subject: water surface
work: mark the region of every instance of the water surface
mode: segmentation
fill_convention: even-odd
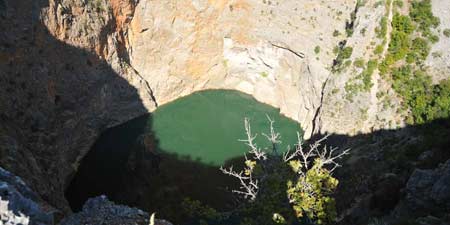
[[[296,144],[297,136],[296,132],[300,130],[300,125],[295,121],[280,114],[277,108],[259,102],[249,95],[237,91],[223,90],[208,90],[194,93],[188,96],[180,98],[168,104],[159,107],[153,114],[151,130],[159,141],[160,149],[172,153],[176,153],[183,156],[187,155],[193,159],[198,159],[202,162],[215,165],[221,165],[228,159],[243,155],[248,149],[246,145],[238,140],[245,139],[244,118],[250,118],[252,132],[259,133],[256,140],[257,144],[262,148],[271,145],[260,132],[269,133],[269,122],[266,115],[276,121],[274,127],[281,135],[282,142],[279,146],[280,151],[285,151],[288,145]]]

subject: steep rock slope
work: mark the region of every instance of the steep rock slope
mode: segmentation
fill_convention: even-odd
[[[0,80],[2,87],[0,91],[0,165],[19,176],[46,201],[64,212],[70,212],[64,196],[64,191],[82,158],[87,152],[101,131],[142,114],[154,106],[151,94],[144,81],[119,57],[120,53],[120,28],[117,24],[121,23],[110,4],[103,6],[102,10],[95,8],[92,1],[33,1],[3,1],[0,41]],[[130,83],[139,88],[134,88]]]

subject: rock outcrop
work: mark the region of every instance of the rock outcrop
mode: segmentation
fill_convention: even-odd
[[[24,182],[18,177],[5,170],[0,167],[0,223],[6,225],[18,225],[22,224],[37,225],[42,225],[53,224],[54,217],[58,212],[50,207],[39,198],[39,196],[26,186]]]
[[[68,217],[61,222],[62,225],[77,225],[81,224],[92,225],[102,224],[115,225],[148,225],[150,217],[149,214],[141,210],[121,205],[116,205],[112,202],[107,199],[106,196],[100,196],[88,200],[83,207],[82,211]],[[172,225],[172,224],[164,220],[154,219],[154,225]]]
[[[440,212],[444,214],[450,210],[450,159],[448,161],[437,168],[433,170],[429,169],[427,170],[417,169],[413,172],[406,185],[406,197],[404,203],[397,208],[398,213],[420,212],[421,214],[426,215],[432,212]]]

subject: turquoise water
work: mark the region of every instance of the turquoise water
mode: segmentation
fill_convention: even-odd
[[[293,146],[297,140],[296,132],[301,130],[300,125],[295,121],[280,114],[279,109],[259,102],[249,95],[237,91],[225,90],[208,90],[194,93],[176,100],[160,107],[152,114],[152,120],[148,127],[159,142],[159,148],[166,152],[173,153],[216,166],[223,164],[226,160],[243,155],[248,149],[246,144],[238,140],[246,138],[244,127],[244,118],[248,118],[251,124],[252,132],[258,135],[256,139],[258,146],[264,148],[271,145],[260,132],[269,133],[269,122],[266,115],[275,120],[274,128],[281,134],[282,143],[278,147],[279,151],[285,151],[288,145]]]

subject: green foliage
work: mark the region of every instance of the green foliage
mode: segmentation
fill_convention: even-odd
[[[443,34],[448,38],[450,38],[450,29],[448,28],[446,29],[444,29]]]
[[[364,37],[365,35],[367,30],[368,29],[364,28],[360,30],[360,32]]]
[[[349,59],[351,56],[354,48],[350,47],[338,48],[340,47],[336,48],[337,52],[337,56],[335,60],[334,59],[334,63],[332,71],[335,72],[341,72],[343,69],[351,64],[351,61],[345,59]]]
[[[378,55],[380,55],[382,52],[383,54],[384,46],[380,44],[381,45],[377,45],[375,48],[374,53]]]
[[[332,222],[336,219],[335,199],[329,196],[336,190],[338,184],[338,180],[332,177],[330,172],[322,167],[320,162],[317,159],[313,167],[307,171],[306,175],[295,182],[291,181],[288,182],[288,187],[287,194],[293,205],[293,207],[297,217],[301,218],[305,216],[316,221],[319,224],[327,224]],[[303,186],[307,184],[311,185],[307,188]],[[292,168],[295,172],[295,167]],[[301,165],[299,162],[297,165]]]
[[[340,35],[340,32],[338,30],[334,30],[333,35],[333,37],[336,37]]]
[[[320,46],[317,46],[314,48],[314,52],[317,54],[321,53],[320,52]]]
[[[430,46],[427,40],[422,38],[416,38],[412,41],[411,52],[408,54],[411,55],[413,58],[414,56],[415,61],[421,61],[425,60],[428,55],[429,55],[431,47]]]
[[[393,85],[394,90],[402,96],[411,110],[413,122],[420,124],[432,120],[440,118],[447,118],[450,114],[450,80],[442,80],[439,85],[432,85],[430,77],[422,71],[418,70],[414,71],[412,66],[403,66],[392,71]]]
[[[393,17],[392,24],[393,30],[407,34],[411,34],[414,30],[415,28],[409,16],[401,15],[399,13],[395,13],[395,14]]]
[[[404,4],[402,0],[394,0],[393,4],[398,7],[401,8],[402,8]]]
[[[440,23],[440,22],[439,18],[434,16],[432,12],[431,4],[431,0],[425,0],[417,1],[419,0],[414,0],[412,3],[410,11],[410,16],[413,21],[419,25],[419,29],[425,37],[428,37],[432,35],[431,30],[431,28],[436,28]]]
[[[429,35],[428,38],[433,44],[438,42],[439,41],[439,37],[438,36],[433,34],[434,35]]]
[[[354,96],[359,92],[366,92],[370,90],[370,89],[373,85],[372,80],[372,76],[374,72],[378,65],[378,64],[377,60],[369,60],[366,67],[362,72],[362,73],[347,82],[344,87],[346,91],[346,99],[351,101]]]
[[[342,50],[338,56],[339,57],[343,59],[347,59],[351,57],[353,50],[353,48],[351,47],[346,47],[342,49]]]
[[[252,161],[252,167],[255,168],[251,171],[244,171],[244,173],[252,172],[252,176],[260,178],[264,176],[264,179],[259,179],[259,184],[260,189],[258,193],[258,197],[253,201],[244,204],[237,208],[233,214],[241,221],[245,220],[247,225],[272,225],[279,224],[283,220],[287,224],[292,224],[298,220],[292,207],[289,207],[289,201],[287,197],[287,181],[290,180],[295,179],[295,173],[281,160],[275,158],[273,155],[272,157],[270,165],[262,166],[262,162]],[[274,219],[274,214],[278,215]],[[228,225],[230,223],[224,223],[224,225]]]
[[[355,67],[359,68],[363,68],[365,64],[364,60],[361,58],[359,58],[355,60],[353,64],[354,64]]]
[[[389,44],[388,50],[392,60],[397,61],[402,59],[408,54],[409,50],[411,44],[410,35],[414,30],[414,26],[408,16],[401,15],[397,12],[393,17],[392,25],[393,29],[391,36],[391,41]]]
[[[264,71],[265,72],[260,72],[260,75],[263,77],[267,77],[268,75],[268,73]]]
[[[431,47],[429,42],[434,43],[440,39],[432,33],[431,29],[436,28],[439,24],[439,19],[432,14],[430,0],[424,0],[420,1],[414,0],[411,5],[409,17],[398,13],[394,15],[392,23],[393,30],[391,36],[391,42],[389,43],[388,54],[382,62],[378,66],[381,75],[385,75],[391,72],[392,84],[393,89],[403,97],[404,103],[409,109],[411,113],[410,123],[423,123],[432,120],[449,116],[450,108],[450,88],[449,81],[445,80],[439,84],[433,85],[430,78],[422,67],[422,63],[429,56]],[[400,60],[405,60],[406,65],[394,67],[395,63]],[[414,31],[419,33],[422,37],[413,36],[416,37],[411,41]],[[413,67],[413,62],[417,65]]]
[[[381,39],[385,38],[385,37],[387,33],[388,18],[385,16],[383,16],[380,21],[379,28],[378,26],[375,30],[377,37]]]
[[[410,46],[410,42],[411,42],[408,35],[402,32],[393,31],[391,37],[391,41],[388,48],[389,53],[395,61],[401,60],[401,59],[405,57],[408,52]]]

